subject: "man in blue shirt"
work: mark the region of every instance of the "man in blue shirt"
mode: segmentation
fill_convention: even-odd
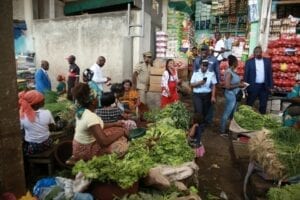
[[[44,60],[42,60],[41,63],[41,68],[36,71],[35,76],[35,89],[40,92],[40,93],[45,94],[46,91],[50,91],[51,89],[51,82],[48,75],[47,71],[49,70],[49,65],[48,61]]]
[[[202,62],[202,60],[208,60],[208,71],[210,72],[214,72],[216,77],[217,83],[218,85],[220,82],[220,76],[219,63],[217,59],[213,56],[209,54],[209,48],[206,44],[201,47],[201,51],[200,56],[196,57],[196,58],[194,62],[194,67],[193,71],[196,72],[200,69],[200,65]],[[213,103],[212,105],[211,105],[205,120],[208,123],[206,124],[211,124],[213,121],[215,107]]]

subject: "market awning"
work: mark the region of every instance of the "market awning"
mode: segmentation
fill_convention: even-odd
[[[64,9],[65,16],[66,15],[70,15],[75,14],[86,11],[102,8],[108,7],[125,4],[134,2],[134,0],[78,0],[80,1],[68,2],[66,3]]]
[[[169,7],[179,11],[184,12],[190,15],[194,14],[193,13],[193,12],[192,8],[188,5],[186,1],[170,1],[168,5],[169,5]]]

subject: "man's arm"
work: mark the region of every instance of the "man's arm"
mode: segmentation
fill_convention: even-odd
[[[219,62],[216,60],[215,59],[213,66],[214,72],[216,76],[217,84],[219,84],[221,79],[220,77]]]
[[[132,76],[132,82],[133,86],[132,84],[133,89],[136,89],[137,83],[137,79],[138,73],[135,71]]]

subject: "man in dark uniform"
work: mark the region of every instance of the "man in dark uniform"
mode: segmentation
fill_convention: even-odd
[[[78,83],[79,83],[80,71],[80,69],[75,62],[76,58],[74,55],[70,55],[67,59],[69,64],[70,64],[69,69],[68,79],[67,84],[68,85],[67,92],[67,98],[72,101],[73,99],[73,97],[71,91],[74,86]]]

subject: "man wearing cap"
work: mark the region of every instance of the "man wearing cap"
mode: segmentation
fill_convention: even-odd
[[[214,72],[216,79],[218,85],[220,82],[220,76],[219,63],[217,59],[209,53],[209,48],[206,44],[201,47],[201,51],[200,56],[199,56],[195,59],[194,66],[194,72],[195,72],[199,71],[202,60],[208,60],[208,71],[210,72]],[[214,114],[214,105],[213,103],[211,107],[210,105],[210,110],[208,111],[207,118],[206,120],[208,124],[211,124],[213,122]]]
[[[133,87],[137,89],[139,93],[141,101],[142,102],[145,104],[147,104],[146,93],[148,90],[149,85],[150,69],[153,65],[152,64],[152,53],[150,52],[145,52],[144,54],[143,52],[143,57],[144,61],[139,62],[134,68],[133,71],[133,75],[132,79]]]
[[[216,100],[215,96],[216,92],[216,86],[217,82],[216,77],[214,72],[210,72],[208,69],[209,61],[207,60],[202,60],[201,65],[201,69],[193,73],[190,83],[193,89],[193,101],[195,113],[199,113],[202,114],[203,118],[205,119],[205,123],[210,123],[208,117],[210,109],[212,104],[214,104]]]
[[[101,56],[99,56],[95,64],[90,67],[90,70],[92,70],[94,74],[92,78],[92,81],[96,82],[100,90],[103,91],[103,84],[107,83],[112,79],[109,77],[105,77],[103,73],[102,69],[106,61],[105,57]]]
[[[47,72],[49,68],[49,65],[48,61],[44,60],[42,60],[41,63],[41,68],[36,71],[35,76],[35,89],[40,92],[40,93],[45,94],[46,91],[50,91],[51,89],[51,82],[50,80]]]
[[[73,99],[73,97],[71,91],[74,86],[79,82],[80,70],[80,69],[75,62],[76,58],[74,55],[70,55],[67,59],[68,62],[70,66],[69,67],[69,71],[67,85],[68,83],[67,94],[67,98],[72,101]]]

